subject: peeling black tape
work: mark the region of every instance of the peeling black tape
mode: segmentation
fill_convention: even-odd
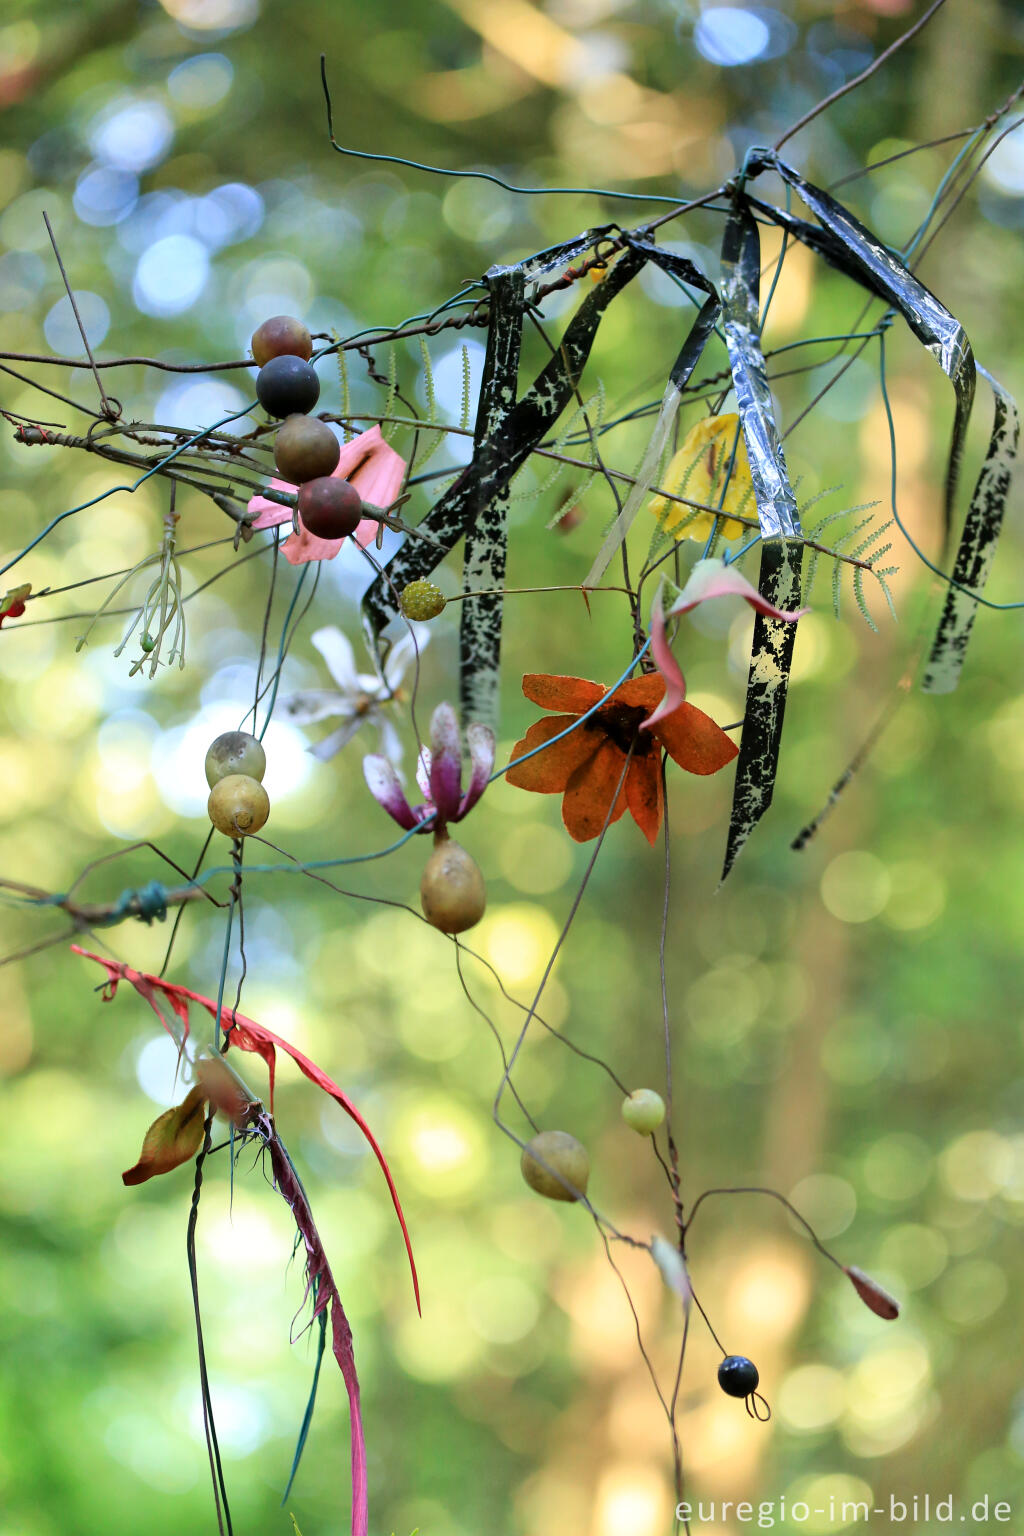
[[[977,610],[978,598],[984,591],[1002,528],[1006,503],[1019,444],[1020,416],[1014,399],[986,370],[978,368],[991,385],[994,395],[994,421],[986,458],[980,470],[960,540],[952,574],[956,585],[948,587],[942,613],[920,688],[927,693],[948,693],[957,688]]]
[[[962,325],[889,248],[839,202],[803,178],[770,150],[757,150],[749,158],[746,173],[751,177],[766,169],[773,170],[796,191],[821,224],[815,227],[772,205],[753,200],[753,206],[900,313],[919,340],[932,353],[954,388],[955,412],[947,469],[944,502],[947,543],[952,529],[955,494],[976,384],[976,368],[972,348]]]
[[[756,615],[745,709],[722,879],[723,883],[751,834],[772,803],[791,665],[798,621],[782,621]],[[766,601],[785,610],[799,606],[804,542],[799,538],[773,538],[763,540],[758,588]]]
[[[694,320],[671,370],[657,419],[634,484],[618,514],[612,523],[583,583],[583,587],[593,587],[599,582],[615,554],[625,539],[658,470],[666,443],[682,401],[683,391],[703,353],[721,312],[721,301],[712,283],[687,259],[662,249],[648,241],[624,232],[623,237],[629,249],[709,295]]]
[[[503,612],[502,590],[506,576],[509,488],[507,483],[469,511],[464,550],[463,593],[460,626],[460,700],[463,722],[479,722],[497,732],[500,690],[500,658]],[[525,273],[520,267],[488,273],[490,321],[474,435],[475,451],[495,432],[515,405],[523,325]],[[475,592],[488,592],[488,596],[476,597]]]
[[[449,553],[468,528],[477,508],[503,490],[558,418],[572,396],[586,365],[604,310],[641,269],[647,258],[639,251],[627,250],[609,269],[602,282],[593,286],[567,327],[558,350],[495,431],[475,451],[469,465],[418,526],[435,542],[418,539],[407,541],[371,585],[363,601],[370,632],[377,635],[398,612],[398,596],[408,582],[428,576]]]
[[[762,538],[792,538],[801,536],[798,512],[775,419],[760,335],[760,232],[744,196],[738,193],[725,226],[721,250],[724,323],[731,370],[752,479]]]

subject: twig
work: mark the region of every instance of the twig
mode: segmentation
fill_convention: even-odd
[[[933,0],[933,3],[919,20],[915,23],[858,75],[825,97],[793,124],[774,144],[776,152],[792,137],[841,98],[856,89],[878,70],[901,48],[924,28],[945,2],[945,0]]]
[[[76,299],[64,266],[48,214],[44,210],[42,215],[72,310],[83,342],[102,402],[102,414],[110,420],[115,420],[121,413],[119,401],[116,410],[107,396],[98,372],[92,350]]]

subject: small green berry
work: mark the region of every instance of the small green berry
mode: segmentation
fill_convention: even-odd
[[[427,580],[420,579],[407,584],[400,595],[399,605],[403,615],[411,620],[424,621],[432,619],[439,615],[446,605],[445,597],[439,587]]]
[[[624,1122],[640,1135],[652,1134],[665,1122],[666,1108],[663,1098],[652,1089],[637,1089],[623,1101],[621,1111]]]
[[[147,654],[151,653],[155,649],[156,642],[153,636],[147,632],[142,635],[140,643],[142,651]]]

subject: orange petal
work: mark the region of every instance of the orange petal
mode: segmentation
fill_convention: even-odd
[[[649,712],[661,701],[665,691],[665,680],[658,672],[642,675],[623,684],[614,694],[614,702],[629,707],[642,707]]]
[[[563,799],[562,808],[563,820],[572,838],[578,842],[585,842],[598,836],[607,822],[617,821],[626,809],[625,785],[621,784],[625,755],[612,741],[604,739],[592,757],[572,774]],[[615,802],[610,818],[608,812]]]
[[[663,814],[661,752],[654,751],[641,758],[634,759],[628,772],[626,784],[626,802],[634,820],[649,842],[653,845],[657,837]]]
[[[602,742],[603,736],[582,726],[559,742],[509,770],[506,775],[507,782],[517,787],[540,793],[564,792],[572,773],[592,757]],[[523,739],[516,743],[512,753],[512,761],[549,741],[575,723],[576,715],[547,716],[532,725]]]
[[[523,692],[526,697],[544,708],[581,714],[603,698],[605,691],[599,684],[578,678],[539,674],[526,674],[523,679]]]
[[[689,772],[701,775],[708,775],[719,771],[738,755],[738,747],[710,717],[690,703],[683,703],[679,708],[658,722],[652,732],[663,744],[677,764]]]

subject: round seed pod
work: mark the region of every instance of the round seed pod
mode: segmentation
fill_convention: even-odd
[[[322,476],[300,485],[297,500],[300,520],[308,531],[325,540],[337,540],[353,533],[362,518],[362,500],[356,488],[348,481],[331,476]]]
[[[258,399],[270,416],[283,418],[296,413],[307,413],[317,404],[320,391],[319,378],[310,363],[291,354],[273,357],[259,370],[255,383]]]
[[[155,649],[156,643],[155,639],[150,633],[146,632],[141,636],[140,644],[142,651],[147,654],[151,653]]]
[[[526,1144],[521,1156],[521,1169],[524,1180],[535,1192],[549,1199],[571,1203],[586,1193],[589,1176],[589,1157],[585,1147],[569,1133],[555,1130],[540,1132]],[[554,1174],[559,1174],[571,1188],[567,1188]]]
[[[474,926],[483,915],[486,905],[486,887],[479,867],[462,846],[444,834],[435,839],[435,847],[425,867],[420,886],[421,906],[427,921],[444,933],[459,934]]]
[[[232,838],[242,837],[259,831],[269,817],[270,803],[266,791],[257,779],[243,774],[231,774],[217,781],[211,791],[208,801],[208,813],[211,821],[217,830]]]
[[[290,316],[278,315],[265,320],[252,335],[250,347],[254,359],[261,368],[273,357],[283,355],[292,355],[308,361],[312,353],[312,340],[309,330],[300,320]]]
[[[759,1383],[759,1373],[757,1368],[749,1358],[735,1355],[724,1357],[718,1369],[718,1381],[723,1391],[732,1397],[745,1398],[755,1391]]]
[[[235,731],[221,734],[211,744],[206,754],[205,769],[207,780],[211,788],[220,780],[230,775],[245,775],[262,782],[266,768],[266,758],[262,744],[256,737],[246,732]]]
[[[283,478],[296,485],[321,477],[331,476],[339,461],[340,445],[334,434],[325,423],[305,415],[296,414],[288,417],[278,432],[274,444],[275,463]]]
[[[649,1135],[659,1128],[666,1118],[666,1103],[656,1091],[649,1089],[637,1089],[624,1100],[621,1109],[623,1119],[633,1130],[642,1135]]]
[[[399,604],[402,614],[411,620],[422,621],[433,619],[443,611],[446,601],[441,589],[433,583],[423,578],[407,584],[400,594]]]

